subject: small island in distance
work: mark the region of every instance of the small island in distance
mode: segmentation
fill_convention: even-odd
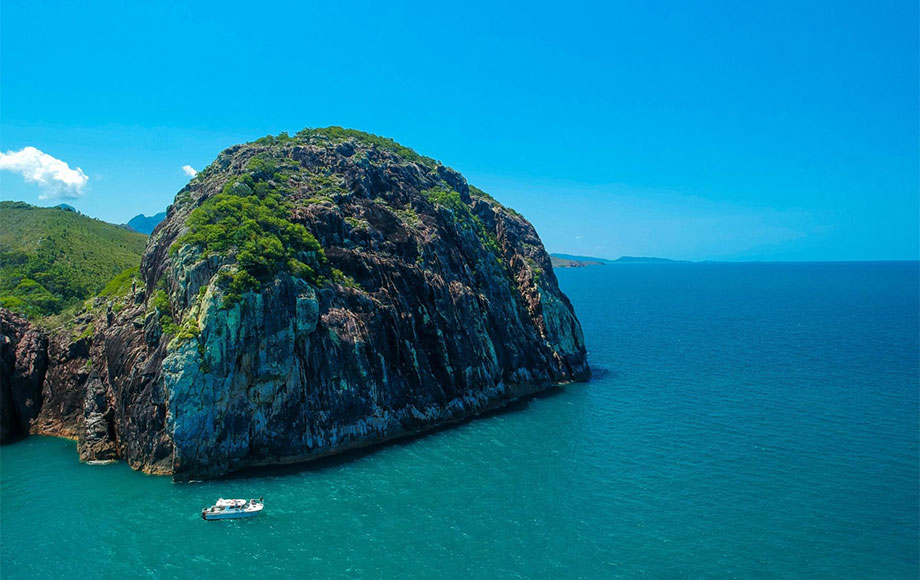
[[[608,264],[627,264],[650,263],[688,263],[688,261],[656,257],[643,257],[623,256],[615,260],[566,254],[554,253],[550,255],[553,268],[572,268],[603,265]]]

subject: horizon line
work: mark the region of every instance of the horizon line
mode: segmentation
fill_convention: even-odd
[[[629,260],[647,260],[662,264],[693,264],[716,263],[862,263],[881,262],[885,263],[892,262],[920,262],[920,257],[914,258],[847,259],[711,259],[710,258],[697,260],[668,258],[659,256],[644,256],[624,255],[617,258],[609,258],[594,256],[587,256],[546,250],[551,256],[580,258],[585,261],[595,260],[601,263],[613,263],[621,265],[638,264],[642,262],[633,262]]]

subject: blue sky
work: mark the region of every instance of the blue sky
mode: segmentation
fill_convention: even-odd
[[[15,153],[32,146],[68,166],[46,166],[51,181],[40,185],[13,171],[0,171],[0,197],[51,206],[64,200],[86,213],[115,223],[163,210],[188,179],[181,166],[201,169],[230,144],[310,126],[343,125],[387,136],[460,170],[470,181],[530,218],[550,251],[602,256],[648,255],[687,259],[918,259],[918,16],[916,2],[673,2],[459,3],[455,5],[347,2],[83,3],[4,0],[0,30],[0,152]],[[85,183],[54,187],[61,175]],[[53,199],[80,192],[80,199]]]

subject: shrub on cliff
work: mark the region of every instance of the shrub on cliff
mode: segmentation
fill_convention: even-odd
[[[281,271],[285,271],[314,283],[317,282],[316,268],[325,263],[325,256],[315,237],[302,225],[290,221],[290,204],[276,191],[277,186],[265,179],[275,175],[275,165],[268,160],[262,159],[251,164],[253,173],[227,183],[221,193],[210,198],[192,212],[187,221],[190,230],[171,247],[173,252],[185,244],[197,245],[208,255],[235,255],[239,270],[232,276],[226,298],[229,303],[235,302],[243,292],[258,288],[261,283]]]

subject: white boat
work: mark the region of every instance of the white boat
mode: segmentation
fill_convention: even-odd
[[[215,505],[202,510],[201,515],[202,519],[207,520],[232,519],[251,517],[258,515],[262,511],[264,506],[262,498],[245,500],[243,499],[229,499],[219,498]]]

